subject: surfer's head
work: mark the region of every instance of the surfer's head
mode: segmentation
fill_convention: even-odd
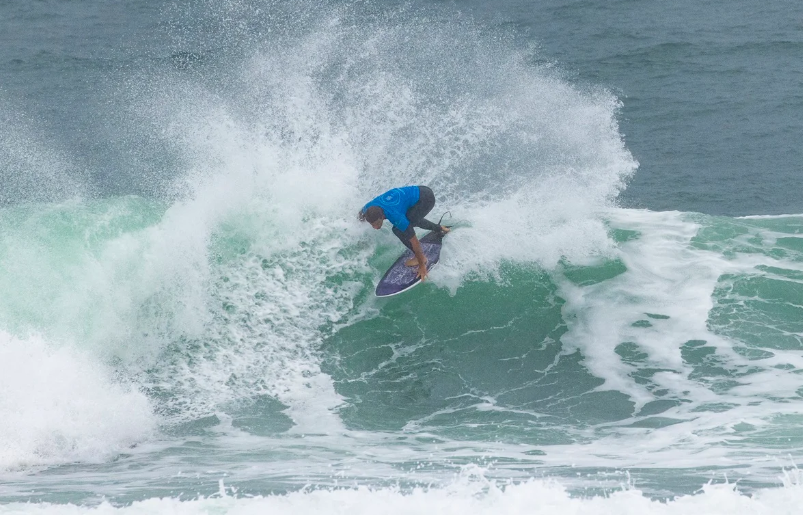
[[[374,229],[380,229],[385,218],[384,213],[381,207],[377,206],[371,206],[364,211],[361,211],[359,215],[360,220],[365,221],[371,224]]]

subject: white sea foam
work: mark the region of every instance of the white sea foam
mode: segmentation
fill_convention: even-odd
[[[56,347],[35,336],[22,339],[0,332],[0,471],[81,461],[97,462],[105,460],[150,437],[154,433],[156,421],[146,396],[130,386],[116,382],[110,370],[70,347]]]
[[[606,381],[597,389],[624,392],[635,403],[633,417],[611,426],[602,437],[587,445],[550,448],[556,455],[544,459],[555,464],[565,459],[579,466],[648,466],[659,462],[664,467],[690,467],[708,465],[736,466],[771,465],[778,451],[761,436],[761,431],[786,433],[789,421],[783,417],[803,414],[799,401],[800,376],[796,372],[803,363],[798,352],[774,348],[774,342],[765,342],[772,351],[761,357],[746,358],[733,349],[745,343],[716,331],[709,321],[714,302],[714,291],[723,276],[759,277],[765,274],[760,267],[775,266],[802,271],[794,257],[752,251],[734,252],[730,248],[751,249],[747,241],[760,242],[766,252],[779,235],[762,228],[749,229],[745,234],[728,241],[723,251],[692,245],[692,240],[705,224],[716,224],[724,221],[676,212],[661,213],[616,209],[604,215],[614,228],[636,231],[639,236],[620,245],[608,258],[618,258],[627,268],[622,274],[597,284],[578,285],[556,275],[560,294],[566,301],[562,312],[569,330],[561,339],[568,350],[581,349],[587,370]],[[703,380],[693,376],[694,366],[681,355],[686,342],[705,346],[716,353],[706,367],[723,367],[738,381],[726,388],[715,389],[704,375]],[[639,416],[641,407],[656,399],[678,403],[659,412],[671,424],[658,428],[630,426],[635,422],[651,418],[649,413]],[[629,362],[617,353],[617,347],[626,342],[642,352],[638,363]],[[742,449],[721,444],[750,440],[751,456],[745,456]],[[637,378],[638,370],[652,370],[647,380]],[[739,426],[758,429],[747,433],[734,429]],[[719,404],[727,409],[712,409],[705,407]]]
[[[485,481],[459,481],[448,487],[420,489],[404,493],[395,488],[364,488],[302,491],[287,494],[243,498],[230,494],[237,489],[226,487],[221,480],[221,491],[214,499],[180,500],[176,498],[156,498],[135,502],[128,506],[116,507],[104,502],[97,507],[51,504],[11,504],[0,506],[0,514],[139,514],[163,513],[192,514],[218,513],[223,514],[255,514],[272,513],[295,514],[342,514],[369,515],[380,514],[399,515],[429,513],[433,514],[546,515],[586,514],[593,515],[741,515],[796,514],[803,499],[803,490],[798,484],[789,482],[783,487],[762,489],[747,495],[740,492],[735,484],[705,484],[697,494],[680,496],[664,501],[650,499],[637,488],[625,486],[604,496],[572,497],[558,481],[532,480],[518,484],[498,485]]]

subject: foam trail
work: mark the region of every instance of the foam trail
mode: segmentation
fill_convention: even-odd
[[[657,462],[663,466],[690,467],[704,463],[737,466],[765,464],[772,454],[772,438],[764,438],[761,432],[786,431],[787,425],[799,415],[800,355],[780,346],[774,333],[750,345],[743,340],[756,330],[747,325],[756,315],[737,311],[724,318],[717,314],[718,302],[726,309],[769,303],[769,315],[776,309],[771,302],[785,299],[770,288],[745,300],[723,286],[735,281],[776,280],[782,292],[794,285],[800,266],[796,254],[779,253],[774,246],[789,239],[788,234],[738,222],[676,212],[660,213],[618,209],[605,214],[613,229],[631,231],[631,237],[605,258],[623,263],[622,274],[594,284],[579,284],[555,273],[561,296],[567,300],[562,312],[569,330],[561,339],[569,350],[581,349],[587,369],[606,381],[596,389],[625,392],[634,403],[633,417],[598,432],[593,444],[553,449],[558,455],[546,461],[557,463],[566,458],[578,465],[648,466]],[[749,440],[753,453],[749,457],[723,443]],[[741,234],[721,241],[717,234]],[[786,331],[799,327],[787,320]],[[772,270],[784,275],[773,277]]]
[[[657,378],[674,391],[695,391],[694,398],[703,401],[712,397],[707,390],[682,379],[688,373],[680,357],[679,344],[691,340],[717,338],[706,329],[707,314],[712,306],[711,295],[721,270],[721,260],[689,248],[689,242],[699,229],[698,225],[684,221],[679,213],[657,214],[626,210],[610,212],[615,227],[626,227],[638,230],[642,236],[637,242],[625,243],[621,252],[614,254],[623,261],[629,271],[619,277],[593,286],[578,287],[567,281],[562,282],[561,294],[567,299],[564,318],[571,321],[569,333],[561,339],[567,345],[582,348],[586,358],[586,365],[596,376],[606,379],[606,384],[600,388],[613,389],[628,393],[638,408],[654,397],[629,380],[614,349],[623,342],[636,341],[649,345],[652,360],[669,370],[677,370],[676,376],[663,374]],[[670,318],[659,329],[632,327],[634,323],[648,318],[645,312]]]

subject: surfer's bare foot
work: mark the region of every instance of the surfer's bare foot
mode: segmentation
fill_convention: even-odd
[[[418,266],[418,259],[416,258],[411,258],[404,262],[404,266]]]
[[[445,226],[440,226],[442,235],[443,234],[447,234],[446,233],[450,232],[450,228],[449,228]]]

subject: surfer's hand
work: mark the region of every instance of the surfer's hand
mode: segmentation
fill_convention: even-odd
[[[425,263],[419,265],[419,269],[417,275],[421,280],[423,283],[426,279],[428,274],[427,268]]]

